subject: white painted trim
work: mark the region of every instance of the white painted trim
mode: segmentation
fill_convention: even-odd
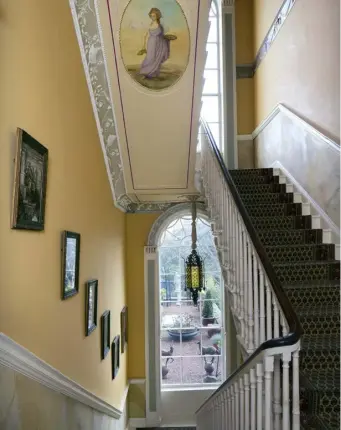
[[[252,134],[246,134],[244,135],[237,135],[237,141],[253,141],[253,139],[254,139]]]
[[[121,401],[120,407],[120,411],[122,411],[122,414],[125,408],[128,395],[129,389],[129,381],[125,388]]]
[[[280,169],[282,172],[294,186],[310,204],[321,218],[324,220],[329,229],[330,229],[340,238],[340,230],[337,225],[333,222],[323,209],[320,206],[308,193],[303,187],[291,174],[279,161],[275,161],[271,166],[271,167]]]
[[[116,408],[93,394],[74,381],[69,378],[14,341],[3,333],[0,333],[0,364],[9,368],[61,394],[65,395],[94,409],[118,420],[122,416],[127,393],[128,393],[128,387],[126,387],[121,406],[122,410]]]
[[[130,430],[134,430],[138,428],[145,428],[146,426],[146,419],[144,418],[130,418],[129,420],[128,429]]]
[[[232,49],[233,47],[232,59],[233,87],[234,98],[233,105],[234,129],[234,168],[238,170],[238,152],[237,129],[237,82],[236,59],[236,33],[235,12],[235,8],[233,4],[232,21]]]
[[[280,112],[284,113],[288,117],[300,125],[310,134],[325,142],[327,144],[339,154],[340,154],[340,146],[334,141],[319,131],[287,107],[280,103],[279,103],[264,120],[254,131],[252,134],[252,138],[255,139],[267,126]]]
[[[129,384],[132,385],[136,384],[141,385],[146,383],[146,379],[144,378],[136,378],[134,379],[129,379]]]

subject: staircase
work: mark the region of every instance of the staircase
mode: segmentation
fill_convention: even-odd
[[[294,203],[294,193],[286,193],[286,184],[279,184],[280,177],[274,174],[273,169],[255,169],[230,171],[242,200],[279,279],[300,320],[304,333],[302,338],[299,365],[300,371],[301,424],[305,429],[340,429],[340,274],[340,262],[335,260],[335,245],[323,243],[323,231],[319,229],[312,229],[312,216],[302,214],[302,203]]]
[[[207,126],[203,120],[201,134],[203,187],[224,278],[229,310],[233,316],[238,338],[244,352],[245,361],[197,411],[197,426],[199,430],[247,429],[268,430],[330,429],[340,429],[340,376],[339,372],[340,356],[339,334],[340,330],[340,274],[339,251],[331,241],[331,233],[321,229],[319,218],[310,214],[310,205],[302,202],[302,197],[288,185],[278,169],[255,169],[227,171],[219,151]]]

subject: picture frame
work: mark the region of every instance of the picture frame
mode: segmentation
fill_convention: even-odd
[[[79,272],[80,250],[80,234],[68,231],[64,231],[62,234],[62,278],[61,282],[62,292],[62,296],[61,294],[63,300],[67,299],[77,294],[79,290]]]
[[[101,319],[101,356],[102,360],[105,359],[110,350],[110,323],[111,315],[109,309],[102,314]]]
[[[88,336],[96,329],[97,325],[97,317],[98,295],[98,280],[91,280],[86,283],[86,336]]]
[[[12,206],[11,229],[20,229],[40,231],[44,230],[45,222],[45,213],[46,193],[47,179],[48,157],[48,149],[42,145],[25,131],[19,128],[17,130],[17,142],[15,162],[15,173]]]
[[[114,339],[112,343],[111,351],[112,355],[112,379],[113,381],[116,377],[118,373],[120,365],[120,335],[117,335]]]
[[[127,342],[128,338],[128,314],[128,310],[127,306],[124,306],[122,310],[120,315],[121,329],[121,352],[124,353],[125,351],[125,346]]]

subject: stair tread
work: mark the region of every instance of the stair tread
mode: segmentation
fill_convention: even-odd
[[[295,289],[299,288],[308,289],[326,287],[340,288],[340,281],[326,280],[317,281],[319,280],[315,281],[308,282],[302,282],[298,284],[282,284],[282,286],[286,289]]]
[[[268,248],[273,249],[283,249],[298,248],[302,248],[302,249],[314,247],[318,248],[323,247],[332,247],[335,245],[333,244],[327,244],[321,243],[323,244],[301,244],[283,245],[266,245],[265,248],[268,249]]]
[[[340,339],[339,335],[335,334],[325,334],[321,335],[321,334],[312,335],[304,334],[302,338],[301,345],[303,351],[308,351],[313,349],[324,350],[331,350],[335,351],[340,352]]]
[[[319,369],[317,370],[309,370],[309,373],[304,371],[300,373],[301,378],[309,381],[309,384],[303,384],[305,388],[316,390],[323,392],[329,392],[340,393],[340,369]]]
[[[334,316],[335,314],[340,315],[340,308],[338,304],[308,304],[310,303],[301,305],[299,309],[297,309],[297,312],[299,316],[307,316],[311,317],[316,316],[324,316],[322,317]]]
[[[336,260],[328,260],[324,261],[307,261],[299,262],[301,261],[295,262],[275,263],[272,265],[277,268],[289,266],[291,267],[308,266],[314,266],[319,265],[317,266],[323,265],[340,264],[340,261]]]

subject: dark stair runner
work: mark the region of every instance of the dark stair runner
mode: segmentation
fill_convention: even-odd
[[[280,281],[300,320],[304,331],[301,344],[300,359],[300,386],[301,424],[302,428],[312,430],[326,429],[331,430],[340,428],[340,262],[335,260],[335,245],[322,243],[322,229],[315,230],[311,228],[311,216],[302,216],[302,204],[293,202],[293,193],[286,193],[286,184],[279,184],[279,176],[274,175],[273,169],[249,169],[247,170],[230,170],[231,175],[254,226]]]

